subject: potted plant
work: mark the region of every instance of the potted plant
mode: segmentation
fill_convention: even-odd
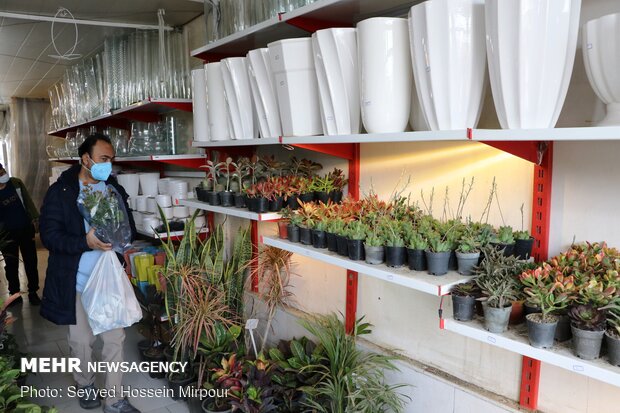
[[[314,199],[318,201],[322,202],[326,204],[329,202],[329,196],[330,192],[334,190],[333,182],[329,174],[324,177],[315,177],[312,182],[310,189],[314,192]]]
[[[527,296],[529,301],[536,304],[541,309],[541,313],[533,313],[526,316],[529,340],[531,345],[538,348],[549,348],[553,347],[556,327],[559,319],[557,315],[551,313],[566,308],[569,301],[569,295],[574,285],[572,276],[565,277],[561,274],[557,274],[549,264],[545,263],[541,267],[523,272],[520,277],[520,281],[525,287],[524,291]]]
[[[620,297],[616,297],[613,303],[602,309],[608,309],[607,320],[608,327],[605,333],[605,338],[607,346],[607,351],[609,363],[615,366],[620,366]]]
[[[314,248],[321,249],[327,248],[326,233],[325,231],[327,226],[325,219],[319,218],[316,222],[312,231],[312,244]]]
[[[238,355],[234,353],[229,356],[221,358],[221,366],[217,368],[212,368],[211,383],[205,383],[205,388],[218,390],[219,389],[228,390],[229,393],[241,391],[243,374],[242,369],[242,361],[238,359]],[[232,412],[231,398],[230,397],[220,397],[206,398],[202,403],[202,410],[206,413],[228,413]]]
[[[513,255],[515,242],[513,234],[513,229],[509,226],[500,226],[497,232],[495,233],[491,243],[496,249],[503,251],[504,255],[509,256]]]
[[[284,204],[293,210],[300,208],[299,201],[299,195],[300,193],[299,188],[299,184],[300,178],[296,176],[290,176],[285,180],[284,195]]]
[[[471,235],[465,235],[460,239],[456,250],[456,254],[458,265],[458,272],[463,275],[472,275],[472,270],[478,263],[480,252],[479,245],[475,237]]]
[[[599,357],[603,337],[605,333],[606,321],[606,315],[605,310],[601,310],[590,304],[579,304],[569,309],[569,316],[571,320],[571,327],[573,338],[572,340],[574,353],[579,357],[586,360],[592,360]]]
[[[264,213],[268,212],[269,206],[269,197],[273,190],[272,186],[268,182],[259,182],[256,186],[256,190],[257,194],[256,198],[254,202],[254,212],[259,213]]]
[[[301,208],[298,210],[300,215],[302,219],[302,223],[300,225],[300,242],[305,245],[312,245],[312,237],[311,230],[314,226],[317,218],[317,206],[312,203],[305,203],[302,201],[300,201]]]
[[[343,221],[335,217],[331,217],[326,219],[326,237],[327,247],[330,252],[338,252],[337,241],[337,237],[336,233],[338,232],[340,226],[344,227]]]
[[[310,202],[314,200],[314,193],[312,189],[313,182],[311,178],[307,177],[302,177],[297,180],[298,189],[299,193],[298,200],[305,203]]]
[[[347,257],[349,256],[348,249],[348,229],[346,224],[344,220],[340,218],[336,218],[336,222],[334,225],[334,231],[336,235],[337,251],[338,255]]]
[[[217,186],[217,181],[219,174],[219,169],[218,164],[216,164],[211,160],[207,160],[206,165],[200,166],[207,169],[207,180],[213,184],[209,185],[211,191],[207,193],[207,202],[211,205],[215,206],[220,205],[220,199]]]
[[[424,271],[427,269],[427,265],[425,253],[425,250],[428,249],[428,243],[421,233],[415,231],[408,236],[407,253],[407,258],[409,269],[416,271]]]
[[[270,192],[267,197],[269,200],[269,208],[268,206],[270,212],[279,212],[282,208],[284,204],[284,195],[286,191],[286,185],[284,180],[281,176],[267,180],[270,186]]]
[[[531,236],[527,230],[523,231],[516,231],[513,236],[515,240],[514,255],[519,259],[523,260],[527,260],[530,258],[534,242],[534,238]]]
[[[474,318],[476,300],[480,295],[480,290],[476,283],[472,280],[465,283],[459,284],[452,288],[451,292],[453,307],[453,316],[455,320],[462,321],[470,321]]]
[[[405,243],[401,233],[400,222],[386,219],[381,224],[383,231],[383,239],[386,252],[385,253],[386,265],[389,267],[399,267],[404,266],[406,254]]]
[[[429,274],[436,275],[443,275],[448,272],[448,268],[450,256],[450,246],[446,241],[442,239],[438,233],[431,233],[428,238],[428,242],[429,248],[425,251],[425,255]]]
[[[329,193],[329,200],[337,204],[341,202],[343,197],[343,189],[348,184],[348,180],[344,175],[343,171],[339,169],[335,168],[331,173],[330,171],[329,177],[333,185],[333,189]]]
[[[280,213],[281,218],[277,221],[279,238],[282,239],[288,239],[288,227],[290,223],[290,219],[293,213],[293,212],[290,208],[286,207]]]
[[[213,183],[206,175],[205,177],[195,189],[196,191],[196,195],[198,200],[204,202],[208,202],[208,193],[213,190]]]
[[[223,207],[232,207],[234,204],[234,197],[233,193],[230,189],[231,180],[232,174],[231,168],[237,169],[237,165],[233,161],[231,157],[227,157],[225,161],[220,163],[216,166],[218,169],[220,176],[225,176],[226,182],[225,186],[223,191],[219,192],[220,202]]]
[[[353,221],[348,225],[347,230],[347,243],[348,255],[350,259],[355,261],[360,260],[364,260],[364,247],[363,243],[366,237],[367,227],[360,221]]]
[[[290,215],[289,221],[290,221],[287,227],[287,232],[289,242],[293,242],[297,243],[300,242],[300,227],[303,222],[303,218],[296,211]]]
[[[236,180],[238,187],[238,191],[234,193],[234,206],[237,208],[242,208],[246,207],[246,198],[243,191],[250,186],[246,180],[249,176],[250,166],[250,162],[248,158],[239,158],[237,162],[235,171],[233,172],[233,176]]]
[[[385,251],[382,237],[376,228],[369,228],[367,235],[364,242],[365,256],[365,262],[369,264],[380,264],[384,262],[385,256]]]

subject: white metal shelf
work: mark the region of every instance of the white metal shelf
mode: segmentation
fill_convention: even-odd
[[[590,361],[583,360],[574,355],[569,347],[570,341],[563,343],[556,343],[553,349],[541,349],[532,347],[529,343],[525,324],[517,326],[510,326],[507,332],[500,334],[491,333],[486,330],[481,321],[476,320],[469,322],[460,322],[450,318],[443,319],[444,329],[455,333],[464,336],[538,360],[612,385],[620,387],[620,368],[609,364],[604,358]]]
[[[142,235],[151,238],[158,239],[160,238],[164,240],[168,238],[168,233],[156,233],[153,231],[149,231],[142,227],[136,227],[137,232]],[[182,237],[185,232],[183,231],[174,231],[170,233],[170,237]],[[208,229],[205,227],[195,232],[198,234],[208,233]]]
[[[191,160],[206,160],[207,156],[203,154],[181,154],[179,155],[152,155],[136,156],[116,157],[114,160],[115,164],[117,162],[154,161],[160,161]],[[49,162],[59,162],[78,161],[80,158],[76,156],[72,157],[49,158]]]
[[[354,261],[331,252],[326,249],[317,249],[277,238],[269,237],[262,237],[262,243],[324,262],[392,283],[433,295],[441,296],[449,293],[453,286],[472,280],[471,276],[464,276],[452,271],[442,276],[436,276],[429,274],[425,271],[411,271],[407,267],[399,268],[391,268],[384,265],[371,265],[361,261]]]
[[[205,202],[194,200],[183,200],[182,203],[185,206],[196,208],[216,213],[238,217],[256,221],[272,221],[280,219],[280,213],[261,213],[261,214],[248,211],[246,208],[240,208],[216,206],[211,205]]]

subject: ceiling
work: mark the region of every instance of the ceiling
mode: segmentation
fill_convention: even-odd
[[[11,97],[47,98],[47,89],[60,79],[67,67],[77,62],[57,59],[48,56],[56,54],[51,41],[51,22],[46,22],[0,17],[0,104],[9,102]],[[181,26],[203,13],[203,5],[201,1],[191,0],[6,0],[0,0],[0,12],[6,12],[48,16],[53,17],[61,6],[69,9],[76,19],[117,22],[124,23],[157,25],[157,10],[161,8],[165,10],[165,24],[172,26]],[[127,29],[85,25],[78,25],[78,43],[74,53],[86,56],[97,51],[102,47],[104,38],[109,35],[131,30]],[[54,23],[55,42],[61,54],[71,48],[75,41],[75,25]]]

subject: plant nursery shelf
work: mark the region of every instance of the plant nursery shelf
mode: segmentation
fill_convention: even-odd
[[[172,111],[179,110],[192,112],[192,103],[191,99],[179,99],[149,98],[144,100],[122,108],[113,110],[109,113],[104,114],[80,123],[49,132],[48,135],[65,137],[67,133],[82,127],[97,126],[109,126],[127,129],[129,126],[129,121],[140,121],[149,122],[158,121],[161,115]]]
[[[160,239],[164,240],[168,239],[168,233],[160,233],[158,234],[153,231],[148,231],[142,227],[138,227],[137,232],[142,235],[154,239]],[[175,231],[170,233],[170,237],[173,239],[180,239],[184,236],[184,231]],[[200,230],[196,231],[198,235],[199,234],[208,234],[208,228],[201,228]]]
[[[138,156],[118,157],[114,159],[114,162],[122,163],[129,162],[156,162],[192,168],[197,168],[205,163],[207,159],[206,155],[202,154],[181,154],[179,155],[152,155]],[[53,162],[74,163],[79,161],[79,157],[63,157],[61,158],[50,158],[49,161]]]
[[[500,334],[489,333],[484,327],[481,321],[460,322],[451,318],[443,319],[443,328],[458,334],[535,359],[612,385],[620,387],[620,368],[610,364],[604,359],[588,361],[580,359],[573,354],[567,343],[556,343],[553,349],[541,349],[533,347],[529,344],[526,328],[524,324],[517,326],[510,326],[507,332]]]
[[[272,221],[280,219],[280,213],[262,213],[262,214],[251,212],[244,208],[225,207],[219,206],[213,206],[205,202],[193,200],[185,200],[181,202],[186,206],[216,213],[238,217],[256,221]]]
[[[217,61],[225,57],[238,56],[243,56],[250,50],[260,47],[265,47],[268,43],[281,39],[307,36],[309,32],[331,27],[351,27],[361,20],[379,15],[384,16],[395,16],[406,15],[411,6],[422,1],[400,0],[383,0],[379,2],[364,0],[318,0],[312,3],[294,10],[269,19],[244,30],[218,40],[192,51],[192,56],[208,61]]]
[[[471,277],[461,275],[456,272],[452,271],[445,275],[441,276],[435,276],[431,275],[426,272],[412,271],[405,267],[401,268],[391,268],[384,265],[373,265],[367,264],[362,261],[354,261],[331,252],[326,249],[317,249],[277,238],[267,237],[262,237],[262,243],[298,254],[330,264],[350,270],[395,284],[430,294],[440,296],[448,294],[453,286],[470,281]]]

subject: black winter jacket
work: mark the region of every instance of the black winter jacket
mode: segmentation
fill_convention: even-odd
[[[77,206],[77,200],[79,193],[79,173],[81,166],[78,164],[63,172],[56,183],[49,188],[43,202],[40,219],[40,233],[41,241],[49,251],[49,257],[40,315],[56,324],[63,325],[76,324],[76,276],[82,252],[91,251],[87,244],[83,218],[80,213]],[[126,210],[129,211],[127,200],[128,196],[123,187],[118,184],[116,178],[110,177],[106,183],[114,186],[124,200]],[[131,226],[133,238],[137,235],[132,213],[128,214]]]

